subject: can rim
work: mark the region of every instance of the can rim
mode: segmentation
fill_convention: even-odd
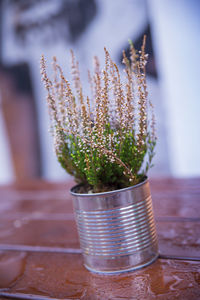
[[[141,182],[135,185],[128,187],[111,191],[106,192],[92,193],[78,193],[74,191],[79,187],[84,185],[82,184],[80,184],[76,185],[70,189],[70,194],[74,196],[83,197],[89,197],[100,196],[109,195],[130,190],[137,188],[143,185],[148,182],[148,177],[146,176],[144,180]]]

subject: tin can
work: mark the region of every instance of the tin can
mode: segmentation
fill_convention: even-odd
[[[151,195],[148,179],[141,183],[134,186],[118,190],[103,193],[85,194],[77,193],[79,186],[73,187],[70,192],[73,196],[73,202],[80,243],[84,259],[84,264],[87,269],[94,272],[109,274],[120,273],[137,269],[148,265],[158,258],[158,252],[157,237],[153,211]]]

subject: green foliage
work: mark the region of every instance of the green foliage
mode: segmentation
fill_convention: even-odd
[[[115,159],[112,160],[106,153],[106,151],[99,151],[98,147],[94,148],[88,143],[78,138],[76,140],[73,136],[65,134],[65,142],[62,146],[62,155],[58,156],[58,159],[64,169],[69,173],[74,176],[77,182],[85,184],[87,187],[95,192],[100,192],[123,188],[139,183],[144,179],[148,170],[151,166],[152,159],[154,155],[154,150],[156,143],[155,141],[151,141],[148,136],[144,138],[145,142],[143,149],[139,152],[136,142],[134,132],[130,131],[124,135],[122,142],[120,144],[120,137],[118,133],[113,141],[113,152],[131,171],[133,178],[128,174],[125,171],[122,165]],[[109,123],[105,127],[104,135],[107,138],[115,133],[110,128]],[[141,171],[146,154],[148,156],[145,165],[144,170]],[[105,150],[110,151],[109,146]]]

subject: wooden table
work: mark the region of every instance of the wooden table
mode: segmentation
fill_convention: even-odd
[[[152,194],[158,232],[160,257],[156,262],[149,266],[134,272],[125,273],[121,275],[102,275],[92,274],[84,268],[74,220],[71,198],[68,192],[73,182],[55,184],[37,181],[0,187],[0,299],[10,298],[15,299],[83,299],[99,300],[118,299],[168,299],[195,300],[200,299],[200,179],[158,179],[151,181]]]

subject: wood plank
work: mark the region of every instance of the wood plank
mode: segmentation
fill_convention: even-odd
[[[49,298],[64,299],[85,299],[89,300],[102,299],[161,299],[165,300],[168,299],[195,300],[200,299],[200,262],[168,260],[159,259],[153,264],[140,270],[119,275],[100,275],[91,273],[84,268],[81,255],[77,254],[65,254],[13,252],[2,252],[0,255],[0,296],[3,296],[5,292],[11,295],[34,295],[39,297],[41,296]]]
[[[199,237],[200,225],[199,211],[200,207],[200,179],[156,179],[151,181],[151,186],[158,233],[160,253],[166,257],[171,257],[171,259],[159,259],[152,265],[140,270],[120,275],[104,276],[90,273],[84,268],[79,246],[72,206],[72,199],[68,192],[70,188],[74,183],[70,181],[56,184],[36,180],[0,187],[0,299],[4,297],[23,299],[143,299],[196,299],[200,299],[200,261],[176,260],[175,258],[181,258],[200,259],[200,241]]]
[[[78,236],[73,214],[62,214],[52,215],[54,214],[44,215],[39,215],[29,215],[23,215],[19,218],[12,218],[5,220],[3,217],[0,221],[0,249],[20,249],[20,245],[26,248],[26,246],[37,247],[47,247],[51,248],[51,251],[56,251],[56,247],[62,249],[64,253],[65,249],[80,249]],[[200,229],[200,222],[182,222],[180,218],[178,222],[176,218],[176,221],[156,221],[157,227],[159,246],[159,254],[166,256],[173,256],[178,258],[185,257],[192,258],[200,260],[200,239],[199,235]],[[18,248],[13,247],[14,245]]]

